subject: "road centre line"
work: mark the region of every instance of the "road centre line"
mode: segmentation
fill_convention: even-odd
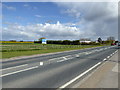
[[[65,58],[62,60],[57,61],[57,62],[61,62],[69,60],[70,59]]]
[[[21,65],[13,67],[2,69],[0,69],[0,71],[2,71],[12,69],[20,67],[27,66],[29,64],[23,64],[25,65]]]
[[[7,75],[11,75],[11,74],[19,73],[19,72],[27,71],[27,70],[34,69],[34,68],[38,68],[38,66],[32,67],[31,68],[28,68],[23,70],[19,70],[20,71],[12,72],[12,73],[5,74],[0,76],[0,77],[7,76]],[[29,64],[19,65],[20,66],[10,67],[10,68],[1,69],[0,71],[4,70],[13,69],[13,68],[22,67],[22,66],[27,66]],[[64,57],[64,60],[58,61],[57,62],[62,62],[62,61],[65,61],[65,58],[66,58],[66,60],[68,60],[66,57]],[[68,55],[68,56],[72,56],[72,55]],[[56,58],[51,60],[55,60]],[[63,57],[60,57],[60,58],[63,58]],[[82,54],[81,52],[80,54]],[[82,52],[85,53],[85,52]],[[95,50],[94,50],[95,51]],[[117,52],[117,51],[116,52]],[[76,57],[76,56],[75,56]],[[58,59],[58,58],[57,58]],[[41,64],[40,64],[41,65]]]
[[[99,62],[93,66],[78,76],[68,82],[60,87],[58,88],[64,88],[76,81],[76,80],[80,78],[87,73],[95,68],[102,63],[100,62]]]
[[[66,60],[68,59],[66,57],[62,57]]]
[[[40,66],[36,66],[34,67],[33,67],[21,70],[15,72],[4,74],[5,75],[0,75],[0,77],[2,77],[14,74],[25,71],[37,68]]]
[[[77,57],[78,57],[82,54],[90,54],[95,52],[105,50],[103,49],[98,49],[100,50],[94,49],[96,50],[88,51],[89,52],[86,51],[81,53],[75,54],[73,58],[73,56],[73,55],[68,55],[66,56],[57,58],[49,59],[49,61],[51,61],[58,60],[60,61],[56,61],[58,62],[61,62],[66,60],[71,59]],[[59,60],[60,58],[61,59],[63,60]],[[106,47],[106,49],[107,49],[107,48]],[[72,58],[71,58],[71,57],[72,57]]]
[[[56,61],[58,62],[62,62],[67,60],[59,60],[61,61]]]

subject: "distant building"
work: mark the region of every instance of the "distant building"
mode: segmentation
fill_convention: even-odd
[[[90,43],[92,41],[88,38],[82,38],[84,39],[80,39],[80,43]]]
[[[110,41],[115,41],[115,38],[113,37],[108,37],[107,40]]]

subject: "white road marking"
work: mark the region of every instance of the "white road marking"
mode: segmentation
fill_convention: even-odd
[[[108,60],[106,59],[106,58],[102,60],[104,61]]]
[[[29,68],[22,70],[20,70],[15,72],[4,74],[5,75],[0,75],[0,77],[2,77],[14,74],[25,71],[37,68],[39,67],[37,66]]]
[[[104,49],[99,49],[99,50],[96,49],[88,52],[85,51],[85,52],[83,52],[76,54],[74,56],[73,55],[68,55],[63,57],[59,57],[59,58],[53,58],[53,59],[49,59],[49,61],[55,61],[56,60],[57,62],[61,62],[69,59],[71,59],[76,57],[79,57],[81,54],[91,54],[91,53],[94,53],[94,52],[101,51],[101,50],[104,50],[105,48]],[[64,59],[64,60],[61,60],[61,59]],[[58,59],[59,61],[57,61]],[[59,59],[60,59],[60,60]]]
[[[57,59],[57,60],[63,58],[61,57],[57,58],[49,59],[49,61],[53,61]]]
[[[76,53],[76,57],[79,57],[78,53],[77,55]]]
[[[0,71],[2,71],[12,69],[20,67],[27,66],[29,64],[23,64],[25,65],[21,65],[13,67],[2,69],[0,69]]]
[[[43,65],[43,62],[40,62],[40,65]]]
[[[56,61],[58,62],[62,62],[67,60],[59,60],[61,61]]]
[[[86,52],[86,54],[90,54],[92,52]]]
[[[110,56],[107,56],[107,58],[110,58]]]
[[[78,79],[90,71],[102,63],[100,62],[98,63],[92,67],[81,74],[68,82],[60,87],[58,88],[65,88],[66,87],[77,80]]]
[[[62,58],[65,60],[67,60],[67,58],[65,57]]]
[[[119,51],[117,50],[114,52],[117,53]]]

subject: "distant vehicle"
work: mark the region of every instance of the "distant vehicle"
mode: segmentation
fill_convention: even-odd
[[[120,42],[117,43],[118,49],[120,49]]]
[[[115,43],[111,43],[112,46],[117,44],[115,44]]]
[[[118,46],[120,47],[120,42],[118,42]]]

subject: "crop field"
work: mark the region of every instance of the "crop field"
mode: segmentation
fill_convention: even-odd
[[[54,45],[52,44],[48,45],[50,44],[45,45],[39,44],[4,44],[0,46],[1,50],[1,52],[5,52],[18,51],[27,51],[36,50],[40,50],[53,49],[60,49],[73,48],[78,48],[91,47],[88,45],[84,46],[86,45]]]
[[[64,45],[50,44],[42,45],[44,44],[40,44],[28,43],[30,44],[24,43],[3,43],[5,44],[0,44],[0,52],[2,53],[2,57],[0,58],[7,58],[19,56],[31,55],[35,54],[39,54],[48,53],[57,52],[70,50],[81,49],[86,48],[97,47],[101,45]]]

